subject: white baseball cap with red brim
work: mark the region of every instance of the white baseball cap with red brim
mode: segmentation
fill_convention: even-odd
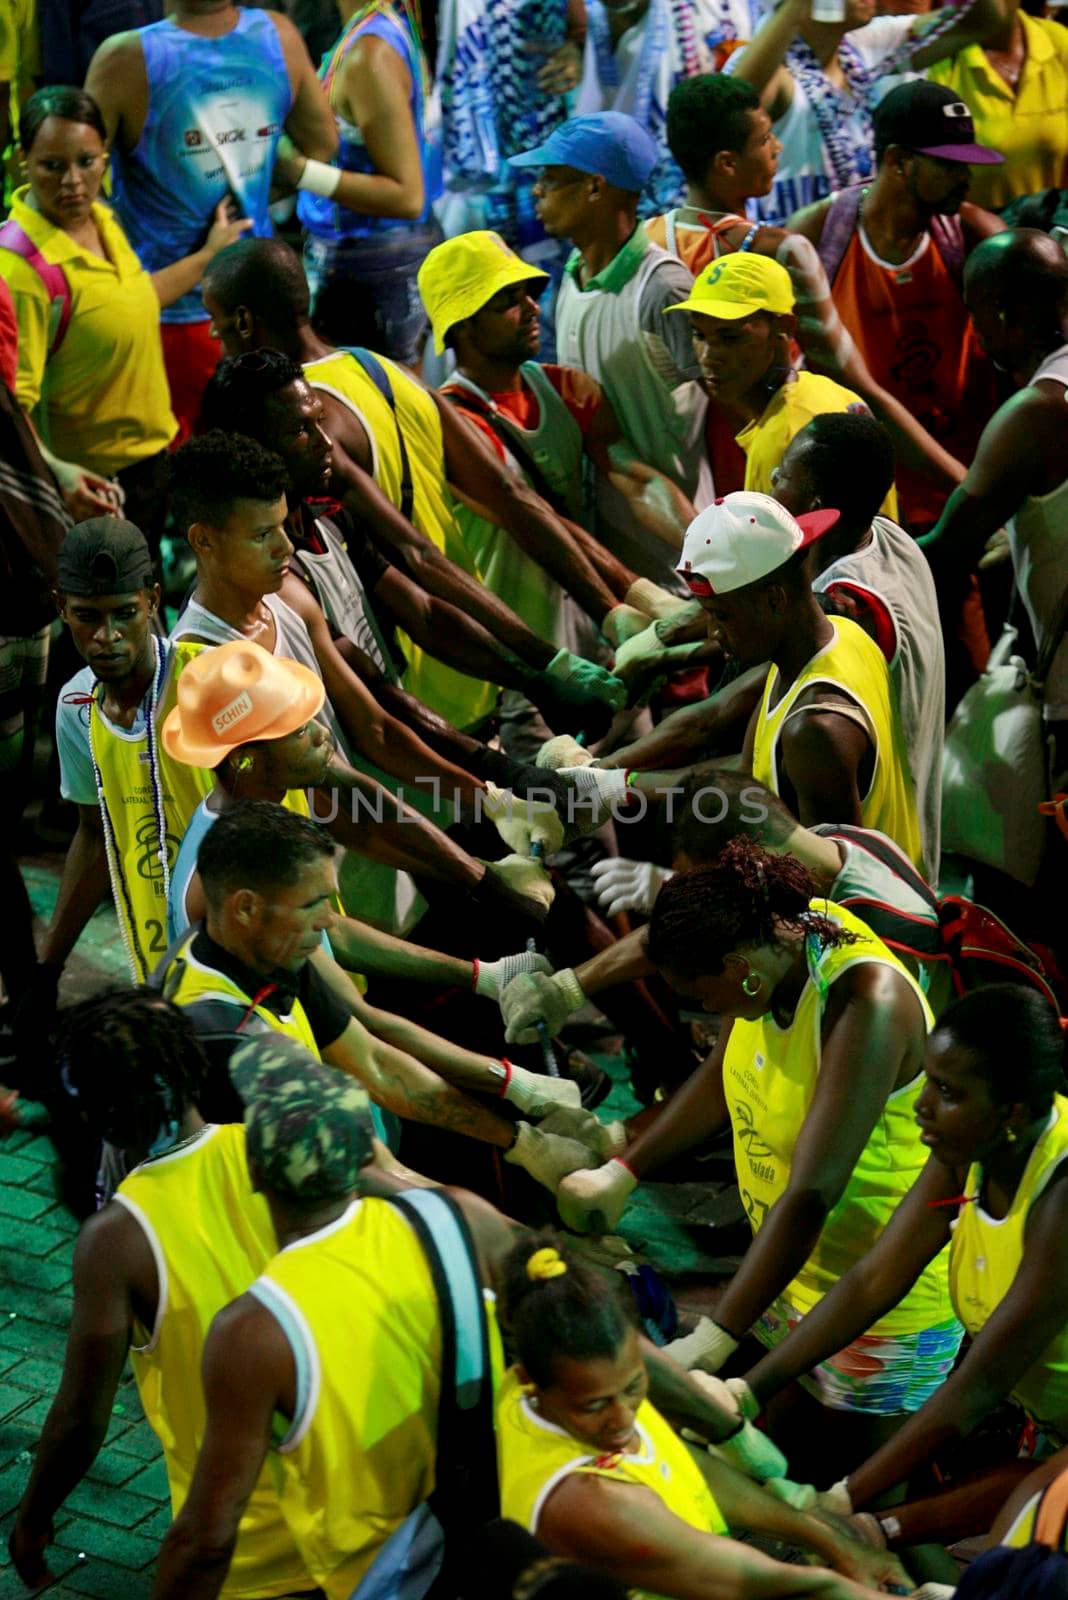
[[[758,492],[738,491],[716,500],[696,517],[687,530],[678,573],[698,598],[732,592],[766,578],[837,523],[841,514],[837,510],[823,509],[795,517],[770,496]]]

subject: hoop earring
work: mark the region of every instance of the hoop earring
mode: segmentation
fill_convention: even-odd
[[[741,986],[744,994],[751,998],[756,996],[759,992],[762,986],[762,980],[759,974],[751,968]]]
[[[245,772],[252,769],[255,760],[250,756],[243,756],[238,761],[235,769],[239,772]]]
[[[1010,1145],[1014,1145],[1018,1141],[1018,1136],[1014,1129],[1006,1125],[1005,1134],[1006,1140]]]

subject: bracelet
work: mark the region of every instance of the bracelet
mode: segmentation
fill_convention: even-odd
[[[297,188],[324,198],[330,198],[334,194],[340,183],[343,174],[341,169],[326,163],[306,158],[304,167],[297,182]]]

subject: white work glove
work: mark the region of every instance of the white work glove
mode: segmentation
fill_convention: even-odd
[[[690,1334],[672,1341],[663,1347],[665,1353],[686,1369],[698,1368],[708,1373],[715,1373],[738,1348],[740,1342],[709,1318],[702,1316]]]
[[[647,578],[638,578],[631,585],[624,598],[624,603],[643,612],[649,617],[655,620],[669,618],[690,604],[689,597],[673,594]]]
[[[709,1446],[710,1452],[719,1455],[752,1479],[760,1483],[787,1477],[788,1464],[784,1455],[768,1436],[755,1427],[751,1422],[745,1420],[738,1432],[728,1439]]]
[[[759,1402],[745,1379],[740,1377],[726,1378],[726,1386],[730,1393],[735,1404],[744,1418],[751,1421],[756,1419],[762,1408]]]
[[[539,1120],[548,1117],[551,1122],[555,1115],[593,1115],[581,1112],[581,1088],[572,1080],[532,1072],[503,1059],[502,1064],[507,1073],[500,1095],[527,1116]],[[582,1127],[572,1127],[566,1124],[546,1129],[581,1139]]]
[[[555,888],[545,868],[527,855],[512,854],[498,861],[485,863],[487,871],[506,885],[510,891],[532,902],[544,912],[549,910],[555,897]]]
[[[820,1492],[817,1497],[817,1508],[847,1518],[853,1514],[854,1509],[848,1487],[848,1480],[844,1478],[834,1484],[827,1490]]]
[[[546,1133],[525,1121],[518,1123],[515,1144],[504,1154],[505,1161],[522,1167],[543,1186],[554,1192],[562,1179],[588,1165],[591,1153],[586,1145],[575,1139]]]
[[[544,1115],[540,1123],[541,1130],[579,1139],[585,1143],[605,1161],[624,1154],[630,1139],[625,1124],[619,1120],[603,1122],[592,1112],[581,1108],[573,1109],[576,1102],[560,1098],[561,1103]],[[553,1083],[566,1081],[549,1079]]]
[[[651,863],[619,858],[607,858],[594,863],[591,870],[598,899],[602,910],[610,916],[630,911],[648,914],[662,885],[673,876],[671,871]]]
[[[553,969],[547,957],[533,951],[525,951],[489,962],[473,959],[474,978],[473,987],[477,995],[498,1001],[503,990],[512,979],[521,973],[537,972],[549,975]]]
[[[606,669],[593,662],[588,661],[566,649],[560,649],[545,669],[547,674],[563,681],[573,682],[604,701],[614,710],[620,710],[626,703],[626,688]]]
[[[522,855],[531,855],[531,845],[539,844],[547,855],[555,853],[564,842],[564,825],[551,801],[526,799],[489,782],[480,798],[483,815],[493,822],[499,834],[512,852]]]
[[[738,1421],[744,1420],[734,1397],[725,1381],[711,1374],[694,1369],[689,1375],[691,1382],[701,1389],[708,1397],[729,1414],[735,1416]],[[670,1347],[664,1347],[664,1353],[670,1354]]]
[[[590,765],[566,768],[558,776],[574,793],[569,797],[564,818],[568,840],[593,832],[612,816],[612,807],[627,800],[627,774],[623,768],[606,769]]]
[[[535,765],[540,769],[558,770],[571,767],[591,765],[595,758],[589,750],[570,735],[564,734],[551,737],[540,748],[535,759]]]
[[[647,612],[622,602],[612,607],[601,622],[601,633],[617,650],[627,640],[647,628],[650,620]]]
[[[596,1169],[576,1170],[562,1181],[557,1192],[557,1208],[565,1225],[577,1232],[607,1233],[613,1229],[623,1212],[628,1199],[640,1181],[619,1157]]]
[[[550,1038],[555,1037],[572,1014],[583,1006],[586,998],[572,969],[567,968],[550,975],[540,972],[521,973],[505,986],[501,993],[499,1002],[506,1029],[506,1039],[509,1044],[527,1044],[539,1042],[539,1023],[544,1026]]]

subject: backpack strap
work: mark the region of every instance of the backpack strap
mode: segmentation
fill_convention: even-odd
[[[68,280],[62,268],[46,260],[37,246],[17,221],[7,220],[0,228],[0,247],[18,255],[36,273],[51,301],[48,335],[48,357],[53,356],[61,346],[68,328],[72,311],[72,299]]]
[[[965,253],[962,225],[959,216],[949,216],[935,215],[929,225],[930,232],[940,255],[959,288],[962,284]]]
[[[499,1494],[494,1423],[494,1392],[481,1273],[468,1224],[456,1202],[440,1190],[416,1190],[393,1196],[389,1202],[403,1213],[421,1242],[432,1274],[440,1310],[443,1344],[435,1486],[430,1503],[443,1528],[474,1529],[499,1514]]]
[[[542,471],[524,442],[511,431],[498,412],[484,401],[481,396],[465,388],[458,389],[446,387],[440,391],[444,399],[458,409],[468,409],[484,420],[504,447],[511,453],[537,493],[558,511],[562,510],[560,498],[548,483]]]
[[[829,284],[833,283],[857,225],[861,199],[866,185],[857,184],[838,191],[833,194],[825,217],[818,250]]]
[[[398,415],[394,391],[388,372],[376,355],[362,347],[340,347],[359,363],[387,403],[393,416],[399,446],[401,469],[401,497],[400,512],[405,519],[410,521],[414,502],[414,492],[410,460],[404,435]]]

